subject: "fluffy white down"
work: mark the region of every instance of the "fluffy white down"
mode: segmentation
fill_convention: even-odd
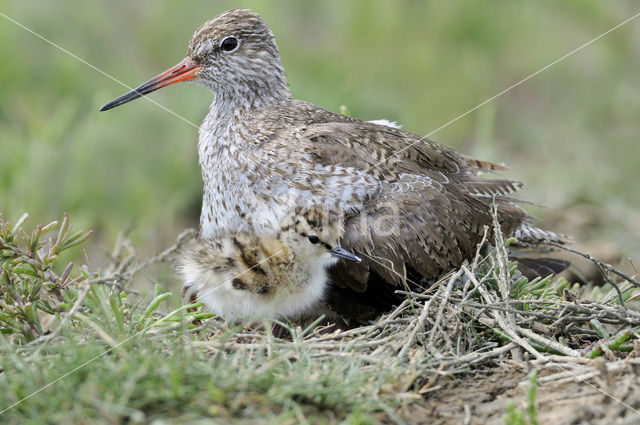
[[[278,318],[294,316],[311,310],[323,299],[328,279],[326,271],[327,266],[335,264],[336,259],[327,254],[308,265],[310,278],[308,282],[297,285],[286,282],[278,282],[278,290],[275,296],[270,298],[265,296],[234,288],[231,282],[235,275],[228,273],[215,273],[203,268],[194,261],[185,258],[180,271],[183,279],[185,288],[189,293],[197,292],[197,301],[203,303],[209,311],[227,319],[237,319],[251,317],[263,317]],[[301,263],[298,267],[304,267]]]
[[[372,120],[368,121],[368,122],[379,125],[387,126],[392,128],[401,129],[402,127],[403,126],[394,121],[390,121],[386,119],[378,119],[376,120]]]

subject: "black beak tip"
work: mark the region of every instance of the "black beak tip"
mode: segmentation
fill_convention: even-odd
[[[124,94],[108,102],[100,108],[100,111],[105,111],[116,107],[122,105],[131,101],[139,98],[150,92],[142,87],[140,87]]]
[[[354,262],[359,263],[362,261],[359,257],[348,251],[339,246],[336,246],[330,251],[333,256],[344,259]]]
[[[104,111],[109,110],[127,102],[122,102],[123,95],[119,97],[110,101],[103,105],[100,109],[100,111]]]

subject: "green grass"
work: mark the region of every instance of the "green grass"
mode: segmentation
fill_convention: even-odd
[[[35,349],[23,349],[20,356],[9,354],[9,347],[3,346],[3,393],[0,397],[0,405],[6,406],[52,382],[74,368],[81,368],[3,414],[3,423],[75,423],[86,421],[93,423],[130,421],[134,423],[144,423],[157,418],[173,418],[176,424],[202,417],[217,417],[221,424],[230,418],[260,419],[266,423],[299,423],[302,416],[312,423],[329,423],[332,416],[341,422],[356,424],[371,423],[373,414],[383,411],[383,406],[396,408],[399,404],[391,392],[384,392],[385,385],[396,380],[394,369],[367,369],[357,361],[334,360],[318,364],[304,346],[294,354],[288,350],[245,350],[230,354],[212,352],[205,347],[194,345],[201,338],[185,335],[183,327],[173,331],[151,336],[147,334],[135,337],[107,355],[99,357],[109,346],[94,336],[86,340],[75,332],[66,332],[64,341],[51,344],[36,356],[31,356]]]
[[[587,323],[561,338],[539,332],[523,343],[538,357],[543,353],[577,355],[593,358],[605,354],[623,356],[634,347],[628,341],[637,337],[637,307],[625,292],[629,310],[625,316],[612,297],[602,302],[602,295],[573,284],[574,298],[584,300],[585,295],[597,296],[582,302],[567,302],[561,294],[569,288],[565,280],[543,279],[528,283],[516,275],[514,264],[502,263],[503,249],[493,250],[468,272],[464,267],[450,279],[448,275],[424,294],[412,293],[392,314],[381,318],[379,322],[341,333],[313,334],[313,325],[303,329],[283,322],[290,339],[276,338],[271,331],[273,322],[265,321],[248,328],[229,324],[200,309],[200,304],[173,306],[170,294],[157,285],[151,294],[130,293],[131,280],[149,263],[116,249],[113,254],[114,264],[103,271],[84,264],[73,268],[59,254],[87,241],[91,234],[74,228],[66,216],[60,224],[29,226],[26,217],[14,224],[0,221],[0,396],[1,423],[148,423],[156,419],[182,422],[210,418],[221,423],[255,421],[261,423],[335,423],[360,424],[388,421],[401,423],[413,403],[425,403],[417,391],[428,380],[443,374],[470,374],[481,357],[483,366],[491,365],[506,344],[514,345],[515,325],[528,329],[553,328],[561,312],[576,325],[598,315],[587,324],[598,334],[585,340]],[[529,424],[535,424],[535,375],[531,375],[528,399]],[[512,405],[504,419],[508,424],[524,423],[524,413]],[[608,329],[617,329],[624,324],[626,328],[611,339]],[[496,245],[503,239],[497,232]],[[515,298],[519,302],[507,309]]]
[[[82,287],[32,286],[48,272],[60,277],[69,261],[73,261],[72,278],[98,279],[108,271],[106,251],[126,229],[143,257],[168,246],[183,229],[197,223],[201,185],[195,150],[196,129],[143,99],[102,114],[97,108],[126,89],[4,18],[0,19],[0,111],[0,214],[13,223],[29,210],[31,223],[46,223],[68,211],[81,228],[96,230],[86,244],[66,250],[53,263],[30,270],[14,258],[2,264],[24,278],[17,294],[0,293],[3,301],[18,295],[32,304],[2,309],[2,314],[19,327],[4,323],[0,340],[0,408],[8,406],[108,350],[112,350],[5,413],[2,423],[147,423],[158,417],[180,423],[208,416],[226,424],[232,416],[263,423],[367,423],[393,419],[396,408],[415,399],[402,397],[412,379],[423,380],[415,365],[387,362],[383,368],[365,361],[356,348],[318,360],[318,352],[298,340],[284,347],[262,334],[251,344],[235,341],[237,329],[223,330],[210,342],[208,332],[194,333],[190,321],[198,315],[180,310],[176,279],[167,267],[140,270],[135,277],[140,296],[96,284],[83,296],[80,315],[56,327],[81,294]],[[394,2],[284,1],[99,2],[0,0],[0,11],[133,87],[182,59],[191,33],[205,20],[230,7],[247,6],[264,15],[276,35],[293,95],[334,111],[347,104],[350,115],[365,119],[388,118],[419,134],[428,133],[639,11],[635,2],[567,1],[398,1]],[[640,197],[637,191],[640,123],[640,59],[636,53],[638,22],[633,22],[433,135],[433,139],[483,159],[507,163],[513,170],[506,176],[526,182],[523,197],[548,208],[528,206],[547,226],[596,248],[608,244],[639,262],[640,254]],[[198,125],[212,96],[200,87],[182,85],[153,94],[153,99]],[[514,297],[562,302],[567,283],[541,279],[533,284],[513,282]],[[462,327],[479,342],[510,341],[496,337],[490,326],[464,322]],[[586,298],[616,302],[612,288],[581,288]],[[598,333],[598,344],[614,350],[613,342]],[[32,345],[28,343],[53,331],[52,339]],[[232,349],[214,348],[224,340],[235,342]],[[434,352],[421,350],[426,362]]]
[[[350,424],[372,423],[374,416],[386,410],[395,410],[404,403],[395,393],[407,371],[399,367],[377,368],[363,358],[334,356],[318,362],[318,351],[303,342],[309,330],[290,329],[293,342],[275,345],[271,332],[255,331],[243,345],[240,326],[226,327],[218,319],[213,335],[210,329],[195,329],[194,320],[210,319],[213,314],[190,310],[201,305],[181,306],[171,311],[170,294],[156,286],[154,293],[140,296],[128,295],[123,287],[134,274],[126,260],[119,263],[118,272],[103,274],[84,265],[75,269],[60,260],[59,253],[85,242],[91,234],[81,231],[73,232],[68,218],[26,232],[26,217],[13,225],[0,220],[0,387],[1,423],[119,423],[123,421],[146,423],[157,418],[171,418],[178,423],[205,417],[215,417],[225,422],[231,418],[259,419],[261,423],[331,423],[336,420]],[[57,232],[49,244],[47,237]],[[55,270],[61,268],[66,271],[59,275]],[[270,330],[271,322],[263,325]]]
[[[538,374],[536,371],[532,371],[529,376],[529,388],[527,396],[528,404],[528,409],[527,407],[529,417],[530,425],[538,425],[537,415],[536,410],[535,402],[537,386],[537,380]]]
[[[527,409],[528,421],[525,420],[525,413],[520,409],[516,408],[512,402],[507,405],[507,413],[503,418],[505,425],[538,425],[537,415],[536,411],[535,402],[537,386],[537,379],[538,375],[536,371],[532,371],[529,375],[529,388],[527,394]]]

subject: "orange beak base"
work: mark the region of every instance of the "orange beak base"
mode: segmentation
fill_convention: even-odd
[[[196,74],[200,67],[192,62],[190,58],[186,58],[178,64],[153,78],[136,88],[112,100],[100,108],[100,111],[105,111],[113,108],[143,96],[161,88],[178,82],[190,80],[196,78]]]

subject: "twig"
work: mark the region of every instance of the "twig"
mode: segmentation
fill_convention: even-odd
[[[429,335],[428,344],[431,345],[436,334],[440,329],[440,325],[442,318],[445,306],[447,305],[451,292],[453,286],[460,276],[464,273],[463,270],[457,270],[459,271],[452,275],[450,279],[444,292],[443,298],[440,303],[440,304],[432,330]],[[420,325],[423,326],[423,324]]]
[[[538,359],[544,357],[543,355],[536,350],[525,340],[518,335],[515,329],[515,324],[508,323],[498,311],[492,310],[492,315],[496,320],[500,327],[511,339]],[[462,268],[469,279],[472,279],[478,288],[478,289],[482,296],[488,304],[492,304],[493,301],[487,292],[477,281],[474,274],[473,274],[463,265]]]
[[[410,348],[413,344],[416,338],[418,332],[423,329],[424,324],[427,320],[429,309],[432,303],[435,299],[435,297],[429,300],[424,304],[422,312],[418,318],[408,338],[399,353],[397,358],[396,363],[403,361],[406,355]]]
[[[577,357],[580,355],[577,351],[567,347],[557,342],[550,339],[544,337],[528,329],[517,326],[516,328],[518,332],[527,337],[541,344],[559,352],[567,356],[573,357]]]
[[[604,262],[588,253],[584,253],[580,251],[573,249],[553,241],[547,241],[548,244],[569,252],[573,253],[591,261],[594,263],[601,274],[606,280],[609,283],[615,288],[618,293],[620,302],[624,307],[624,301],[620,290],[616,283],[609,276],[606,271],[613,273],[624,279],[632,284],[636,287],[640,288],[640,281],[637,280],[631,277],[609,264]]]
[[[193,229],[190,228],[180,233],[176,239],[176,243],[159,253],[140,263],[129,272],[129,278],[133,277],[137,273],[141,270],[145,268],[149,265],[153,263],[166,261],[170,258],[172,254],[179,250],[183,244],[194,238],[197,232]]]
[[[62,330],[70,321],[80,308],[91,286],[87,284],[80,289],[77,298],[72,307],[64,316],[62,320],[55,329],[48,334],[44,335],[26,345],[40,345],[33,354],[32,358],[36,357],[45,345],[59,335]]]

